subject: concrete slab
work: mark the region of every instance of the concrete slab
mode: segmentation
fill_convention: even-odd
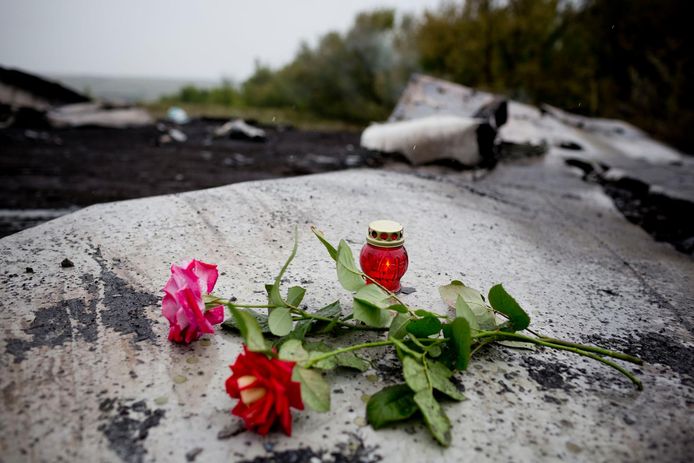
[[[639,228],[625,221],[599,187],[584,182],[556,156],[531,163],[502,166],[474,183],[467,175],[436,168],[407,169],[407,173],[359,170],[274,181],[246,183],[197,192],[93,206],[1,240],[1,365],[0,461],[182,461],[196,457],[200,461],[312,461],[409,461],[688,461],[694,449],[692,404],[694,273],[692,259],[651,238]],[[160,289],[167,279],[169,263],[194,257],[220,265],[218,292],[250,302],[263,300],[262,285],[272,279],[288,252],[293,224],[301,225],[300,252],[287,274],[288,284],[300,283],[309,290],[305,301],[312,309],[339,298],[346,306],[351,298],[338,288],[331,262],[320,244],[309,235],[308,224],[318,224],[330,239],[347,238],[355,250],[361,246],[368,221],[385,216],[400,220],[407,228],[410,269],[402,282],[418,291],[405,297],[417,306],[443,311],[436,287],[458,278],[481,290],[501,281],[530,312],[535,328],[551,335],[601,343],[643,356],[648,361],[640,371],[646,390],[639,392],[612,371],[590,361],[555,352],[492,349],[482,353],[460,377],[469,400],[445,405],[454,426],[452,448],[439,448],[421,425],[411,423],[376,432],[364,424],[364,397],[399,379],[390,354],[374,355],[374,369],[363,374],[339,373],[332,376],[333,406],[329,414],[295,413],[293,438],[273,434],[264,438],[237,430],[223,383],[240,348],[240,337],[220,332],[186,348],[166,342],[167,324],[159,314]],[[75,267],[60,268],[66,257]]]

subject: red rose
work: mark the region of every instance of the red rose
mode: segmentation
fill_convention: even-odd
[[[244,344],[244,352],[238,356],[235,363],[230,366],[232,374],[225,382],[227,392],[231,397],[240,399],[238,403],[232,410],[232,414],[242,418],[247,429],[254,431],[261,435],[266,435],[274,423],[278,420],[286,435],[291,436],[292,421],[290,406],[303,411],[303,403],[301,397],[300,383],[291,380],[293,370],[295,362],[285,361],[274,358],[269,358],[263,354],[249,351]]]

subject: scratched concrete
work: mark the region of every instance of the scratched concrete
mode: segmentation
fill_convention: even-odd
[[[404,172],[360,170],[235,185],[196,192],[93,206],[0,240],[1,391],[0,461],[186,461],[239,461],[274,457],[260,461],[557,461],[688,461],[694,449],[692,310],[694,306],[693,260],[626,221],[599,187],[585,182],[557,156],[530,162],[502,165],[483,178],[438,168],[401,168]],[[275,433],[264,438],[238,431],[223,384],[241,344],[239,336],[221,331],[187,347],[169,344],[158,304],[170,263],[193,257],[220,265],[218,293],[249,302],[262,301],[263,284],[271,281],[289,250],[293,224],[301,228],[300,252],[287,274],[288,284],[301,284],[308,289],[306,303],[313,309],[339,298],[346,308],[351,297],[339,289],[330,260],[307,226],[316,223],[332,241],[345,236],[356,250],[361,246],[368,221],[385,216],[405,224],[411,264],[403,283],[417,291],[404,297],[416,306],[445,311],[436,287],[458,278],[481,290],[501,281],[530,312],[535,328],[550,335],[601,343],[641,355],[649,361],[638,371],[646,390],[639,392],[617,374],[593,362],[562,353],[494,348],[482,352],[466,373],[457,375],[469,400],[444,405],[454,425],[452,447],[440,449],[420,424],[408,423],[377,432],[364,424],[364,397],[400,379],[391,355],[384,351],[373,354],[373,369],[365,373],[339,372],[329,377],[334,391],[330,413],[296,412],[292,439]],[[75,267],[60,267],[66,257]]]

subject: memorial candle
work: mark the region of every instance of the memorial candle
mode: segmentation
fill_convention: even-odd
[[[362,249],[360,255],[360,264],[363,272],[389,290],[397,293],[401,289],[400,280],[407,270],[408,266],[408,255],[404,245],[403,225],[390,220],[378,220],[370,223],[367,236],[367,242]]]

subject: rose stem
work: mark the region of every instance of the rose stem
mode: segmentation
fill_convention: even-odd
[[[644,364],[642,360],[636,357],[626,354],[605,349],[595,346],[589,346],[562,340],[545,336],[528,328],[524,329],[542,340],[555,344],[578,348],[582,350],[596,353],[616,358],[636,364],[640,365]],[[495,310],[494,312],[508,319],[508,316]]]
[[[230,302],[226,302],[226,305],[230,307],[241,308],[276,308],[276,306],[274,305],[269,305],[243,304],[238,304]]]
[[[556,344],[538,339],[515,333],[511,333],[496,331],[482,331],[477,334],[476,338],[495,337],[519,340],[536,344],[551,348],[572,352],[576,354],[594,359],[617,370],[628,378],[636,385],[637,389],[642,390],[643,386],[641,382],[633,373],[621,366],[594,353],[582,350],[582,347],[574,347]],[[613,351],[603,350],[608,353],[604,355],[616,356],[618,359],[620,355],[625,355]]]
[[[543,336],[539,336],[541,340],[553,344],[577,348],[584,351],[592,352],[608,356],[630,362],[639,365],[643,365],[643,360],[639,358],[626,354],[609,350],[595,346],[584,345],[567,341],[557,339]]]

